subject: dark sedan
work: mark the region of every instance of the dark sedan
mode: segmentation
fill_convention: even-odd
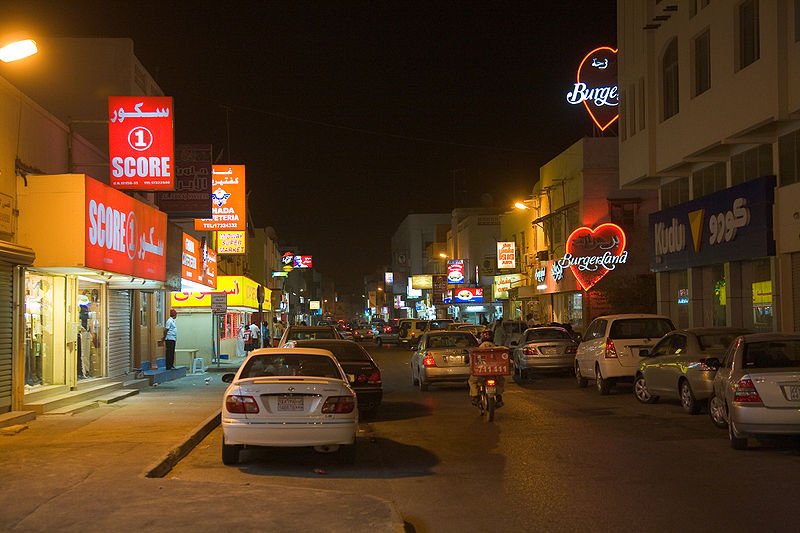
[[[299,340],[292,343],[296,347],[318,348],[330,351],[335,357],[348,375],[353,375],[354,379],[351,385],[356,394],[359,411],[363,413],[373,412],[382,402],[382,381],[380,369],[367,351],[354,341],[346,340],[335,340],[321,339],[319,340]]]

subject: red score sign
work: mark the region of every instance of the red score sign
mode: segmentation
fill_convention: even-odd
[[[167,190],[174,190],[174,172],[173,101],[171,97],[113,96],[108,98],[109,125],[110,185],[118,189],[160,191]]]

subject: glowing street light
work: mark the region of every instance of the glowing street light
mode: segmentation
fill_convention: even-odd
[[[38,53],[36,42],[30,39],[26,39],[10,43],[0,48],[0,59],[4,62],[10,62],[22,59]]]
[[[448,257],[446,253],[442,252],[443,253],[439,253],[439,257],[443,259],[446,259]]]
[[[521,210],[526,210],[531,208],[522,202],[516,202],[515,204],[514,202],[514,207]]]

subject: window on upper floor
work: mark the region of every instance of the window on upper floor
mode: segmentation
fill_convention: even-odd
[[[630,136],[635,136],[637,124],[636,119],[636,93],[635,86],[631,85],[627,93],[629,100],[627,111],[629,116],[628,123],[630,130]]]
[[[664,209],[687,202],[689,199],[689,191],[688,180],[684,179],[678,179],[663,185],[660,188],[660,195],[661,209]]]
[[[639,199],[608,199],[609,217],[611,222],[620,226],[627,231],[633,231],[635,228],[636,216],[640,201]]]
[[[717,163],[692,173],[692,198],[698,198],[726,188],[727,183],[726,174],[726,163]]]
[[[639,131],[644,130],[646,126],[646,107],[645,90],[645,86],[644,77],[640,77],[638,84],[638,100],[640,104],[640,110],[638,114],[639,118]]]
[[[679,112],[679,86],[678,55],[677,38],[674,38],[667,46],[661,60],[662,92],[662,120],[665,120],[675,115]]]
[[[694,16],[701,10],[709,5],[710,0],[690,0],[689,5],[690,3],[690,17]]]
[[[705,92],[711,87],[711,65],[710,42],[710,30],[707,29],[695,39],[693,45],[694,79],[693,95],[696,96]]]
[[[788,185],[800,182],[800,130],[795,131],[780,137],[778,142],[779,158],[779,177],[781,186]]]
[[[765,144],[756,147],[731,157],[731,185],[735,185],[764,176],[773,174],[772,144]]]
[[[743,69],[760,58],[759,10],[759,5],[758,0],[747,0],[738,5],[737,17],[738,29],[737,35],[738,41],[738,69]]]

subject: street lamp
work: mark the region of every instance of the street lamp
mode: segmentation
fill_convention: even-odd
[[[28,39],[12,42],[0,48],[0,59],[4,62],[10,62],[22,59],[38,53],[38,49],[35,41]]]
[[[439,257],[442,259],[446,259],[448,257],[446,253],[442,252],[443,253],[439,253]]]
[[[526,210],[531,209],[531,205],[535,203],[533,199],[528,199],[530,200],[524,200],[515,202],[514,205],[515,208],[521,210]]]

